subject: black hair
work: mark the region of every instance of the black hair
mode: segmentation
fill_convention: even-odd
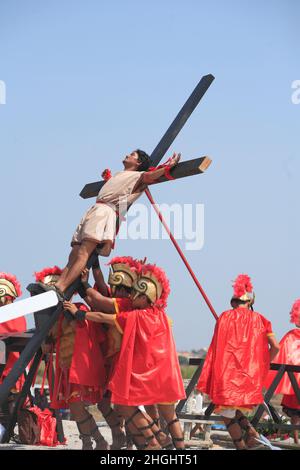
[[[241,305],[243,305],[249,302],[250,300],[251,299],[247,300],[243,300],[236,298],[232,298],[230,302],[232,307],[234,308],[238,308]]]
[[[138,155],[138,160],[140,163],[140,164],[137,170],[140,171],[147,171],[151,165],[152,163],[152,161],[149,155],[145,152],[139,149],[136,150],[136,151]]]

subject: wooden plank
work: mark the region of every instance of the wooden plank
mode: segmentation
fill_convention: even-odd
[[[199,158],[182,162],[177,165],[170,171],[170,175],[175,179],[179,179],[185,177],[196,175],[205,172],[210,165],[212,161],[208,156],[204,156]],[[97,197],[99,192],[105,183],[105,181],[99,181],[97,182],[89,183],[85,185],[80,194],[83,199],[85,199],[93,197]],[[154,184],[158,184],[163,182],[170,181],[169,179],[163,176]]]
[[[212,83],[215,77],[210,74],[202,77],[200,81],[193,91],[190,96],[181,109],[151,154],[151,158],[154,166],[158,165],[167,151],[170,147],[192,113],[195,109],[199,103],[201,99],[208,89]]]

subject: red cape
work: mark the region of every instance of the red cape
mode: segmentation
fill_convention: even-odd
[[[121,312],[117,317],[117,326],[123,331],[123,335],[121,351],[108,387],[112,393],[112,403],[130,406],[147,405],[162,403],[172,403],[185,397],[185,392],[175,346],[168,318],[163,310],[154,307],[143,310],[135,310],[127,312]]]
[[[27,330],[25,317],[21,317],[16,319],[5,322],[0,324],[0,334],[16,333],[20,332],[24,332]],[[0,385],[8,375],[12,369],[15,363],[20,357],[20,352],[10,352],[7,358],[7,362],[0,378]],[[18,380],[14,388],[16,391],[20,391],[24,383],[24,376],[22,375]],[[0,313],[1,316],[1,310]]]
[[[19,318],[2,323],[0,323],[0,334],[23,332],[27,330],[25,317],[21,317]],[[1,309],[0,311],[0,316],[1,314]]]
[[[67,370],[63,370],[59,364],[59,345],[60,337],[57,338],[56,349],[57,353],[55,381],[53,396],[51,407],[58,408],[68,407],[68,398],[75,392],[80,393],[80,399],[75,401],[85,400],[91,403],[96,403],[100,401],[102,397],[106,380],[106,374],[103,355],[101,349],[101,344],[105,338],[101,324],[87,320],[76,322],[75,338],[71,366]],[[86,311],[89,309],[83,304],[76,303],[77,308]],[[62,395],[66,399],[59,399]]]
[[[300,329],[293,329],[288,332],[280,341],[280,350],[272,362],[280,364],[300,365]],[[295,395],[290,381],[287,373],[285,373],[283,377],[275,391],[275,394]],[[265,385],[268,389],[275,377],[277,371],[269,371]],[[300,373],[294,373],[296,379],[299,387],[300,385]]]
[[[272,324],[260,314],[244,308],[238,308],[223,312],[217,321],[213,337],[198,384],[197,389],[209,395],[213,403],[217,405],[233,406],[249,406],[258,404],[263,402],[262,388],[269,369],[269,353],[267,335],[272,332]]]

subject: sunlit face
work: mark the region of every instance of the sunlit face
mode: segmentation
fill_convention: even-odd
[[[149,301],[147,296],[144,294],[139,294],[137,297],[133,296],[132,305],[134,309],[143,309],[147,308],[151,305]],[[133,293],[136,294],[136,292]]]
[[[132,151],[130,154],[126,155],[126,156],[123,161],[124,166],[125,168],[130,167],[134,168],[132,169],[136,169],[139,167],[140,163],[138,160],[138,154],[136,151]]]

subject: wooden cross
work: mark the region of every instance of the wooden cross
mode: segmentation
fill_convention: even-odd
[[[185,177],[203,173],[207,169],[211,162],[210,158],[206,156],[203,157],[179,163],[174,167],[170,171],[170,175],[172,179],[177,179]],[[84,199],[93,197],[97,197],[99,192],[105,183],[105,181],[100,181],[86,184],[79,195]],[[153,184],[165,182],[170,180],[164,175],[157,180]]]
[[[39,353],[41,345],[63,310],[61,302],[57,307],[50,308],[49,310],[41,312],[36,312],[35,316],[41,316],[42,320],[37,326],[36,332],[27,344],[11,371],[0,386],[0,407],[6,401],[11,389],[22,374],[31,360]],[[207,75],[202,78],[170,126],[152,153],[151,158],[154,166],[158,165],[180,131],[196,107],[214,79],[213,75]],[[175,179],[201,173],[208,167],[211,161],[208,157],[203,157],[198,159],[187,161],[179,164],[171,170],[170,174]],[[96,196],[104,183],[105,182],[96,182],[85,186],[80,196],[87,198]],[[27,376],[26,385],[20,394],[16,408],[17,409],[23,405],[27,393],[27,389],[30,385],[31,376]],[[66,299],[70,299],[77,290],[80,282],[80,277],[68,288],[65,294]],[[89,268],[93,265],[96,254],[93,252],[86,266]],[[166,177],[161,177],[157,182],[161,182],[166,181]],[[7,442],[10,438],[10,432],[7,436]],[[13,423],[11,423],[11,429],[13,429]]]
[[[169,127],[153,151],[150,156],[153,166],[157,166],[164,156],[196,107],[214,79],[214,75],[208,74],[210,75],[203,76],[198,84]],[[170,171],[171,179],[176,179],[202,173],[207,169],[211,162],[208,156],[180,163]],[[102,187],[105,183],[105,181],[99,181],[86,184],[79,195],[85,199],[97,196]],[[155,183],[160,183],[168,180],[164,175]]]

